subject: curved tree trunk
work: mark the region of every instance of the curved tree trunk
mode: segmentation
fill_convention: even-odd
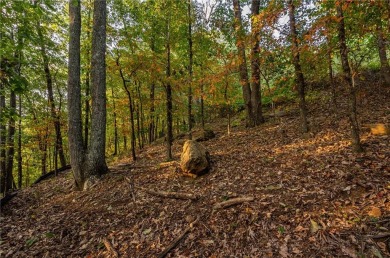
[[[43,36],[42,29],[38,21],[37,26],[38,35],[40,39],[40,48],[43,64],[46,80],[47,91],[51,117],[53,122],[56,135],[56,149],[59,155],[61,166],[62,167],[66,166],[66,161],[63,149],[62,135],[61,130],[60,118],[59,114],[56,110],[54,99],[53,89],[53,85],[51,73],[49,66],[49,59],[47,55],[46,49]]]

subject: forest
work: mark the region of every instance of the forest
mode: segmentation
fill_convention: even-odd
[[[388,58],[390,51],[390,0],[51,0],[1,0],[0,6],[0,257],[379,257],[390,257],[390,68]]]

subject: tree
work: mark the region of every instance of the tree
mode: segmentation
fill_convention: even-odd
[[[345,84],[347,84],[348,90],[349,106],[348,110],[349,120],[351,128],[352,144],[354,151],[362,153],[363,149],[360,142],[359,127],[357,119],[356,101],[355,84],[354,79],[352,76],[351,70],[348,58],[348,49],[346,43],[345,23],[344,18],[343,10],[345,3],[343,0],[336,2],[337,17],[339,21],[338,24],[338,34],[340,49],[340,54],[343,73],[343,79]]]
[[[84,149],[82,135],[81,102],[80,75],[80,45],[81,23],[80,0],[76,1],[70,0],[69,5],[70,28],[69,33],[70,38],[69,41],[68,92],[69,132],[68,134],[71,163],[77,189],[82,189],[84,186],[84,182],[93,176],[99,176],[108,171],[105,159],[106,106],[106,65],[105,61],[106,41],[106,0],[95,0],[94,4],[91,65],[92,93],[91,140],[90,145],[88,149]]]
[[[291,45],[293,57],[293,63],[295,71],[295,77],[297,85],[299,98],[300,117],[302,130],[304,133],[308,132],[307,110],[305,98],[305,82],[301,66],[300,59],[300,53],[298,39],[298,35],[296,27],[295,10],[295,6],[293,0],[289,0],[288,3],[289,20],[291,40]]]
[[[248,76],[248,71],[246,62],[245,47],[245,34],[242,23],[241,11],[240,2],[239,0],[233,0],[234,16],[234,26],[236,34],[236,45],[238,53],[239,73],[240,79],[240,83],[242,87],[243,95],[244,102],[247,115],[247,119],[246,126],[253,126],[254,124],[252,109],[251,98],[251,90],[249,81]]]
[[[252,38],[251,39],[251,72],[252,70],[251,77],[251,101],[253,121],[254,125],[258,125],[264,122],[264,119],[262,113],[261,90],[260,79],[260,59],[259,55],[260,33],[259,14],[260,4],[260,0],[252,0],[251,11],[251,22],[252,20],[251,27],[252,30],[251,34]]]

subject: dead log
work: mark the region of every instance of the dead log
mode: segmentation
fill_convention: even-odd
[[[5,206],[5,204],[6,204],[17,195],[17,192],[12,192],[14,193],[7,193],[4,197],[0,199],[0,208]]]
[[[156,257],[160,258],[163,258],[173,249],[178,245],[181,240],[185,237],[188,232],[190,232],[199,219],[198,217],[196,220],[191,223],[190,224],[184,231],[171,242],[171,244],[166,247],[163,252],[162,252]]]
[[[57,173],[58,173],[71,169],[71,165],[67,165],[65,166],[60,168],[56,170],[53,170],[39,177],[33,184],[34,186],[34,184],[38,184],[40,182],[53,176]]]
[[[214,205],[213,208],[215,210],[227,208],[234,205],[240,204],[245,202],[249,202],[254,200],[254,197],[238,197],[240,198],[236,198],[230,199],[226,201],[221,202]]]
[[[161,191],[157,191],[143,188],[139,187],[135,187],[149,194],[161,197],[168,198],[178,199],[189,200],[187,199],[193,200],[197,200],[198,198],[199,197],[192,194],[186,193],[173,192]]]

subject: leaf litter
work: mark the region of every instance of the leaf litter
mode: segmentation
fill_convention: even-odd
[[[347,103],[341,103],[340,112],[335,114],[328,103],[316,101],[310,104],[311,134],[305,135],[299,134],[299,118],[296,112],[276,119],[270,118],[268,122],[255,128],[234,127],[230,136],[226,135],[226,120],[207,125],[217,133],[217,137],[203,143],[211,153],[212,167],[209,173],[197,178],[183,177],[177,168],[168,165],[160,166],[164,161],[164,144],[156,143],[142,150],[136,163],[124,159],[110,167],[111,173],[103,176],[96,186],[85,192],[74,191],[72,175],[68,172],[23,190],[1,211],[0,257],[158,257],[165,249],[166,257],[334,257],[342,255],[346,257],[389,257],[390,235],[390,151],[389,136],[376,136],[366,130],[362,130],[362,139],[366,152],[358,154],[353,153],[349,143],[348,117],[343,113]],[[367,96],[367,100],[359,106],[361,124],[390,121],[390,90],[381,88]],[[173,199],[150,194],[145,189],[167,193],[174,192],[197,196],[197,199]],[[220,209],[212,209],[219,203],[242,198],[250,200]],[[173,147],[174,159],[179,162],[182,141],[176,141]],[[196,217],[198,222],[192,225]],[[128,181],[133,180],[133,187]]]

